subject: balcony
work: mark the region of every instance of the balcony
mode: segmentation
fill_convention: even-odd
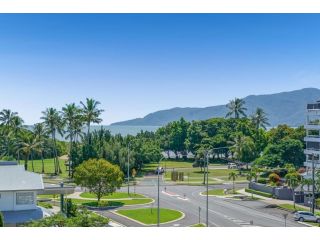
[[[308,148],[309,149],[305,149],[304,152],[304,153],[309,155],[316,154],[320,154],[320,149],[316,149]]]
[[[305,142],[320,142],[320,136],[308,135],[310,136],[306,136],[304,139]]]
[[[320,110],[320,103],[316,103],[314,104],[307,104],[307,110]]]
[[[320,124],[309,124],[309,123],[303,127],[305,127],[305,129],[310,130],[320,130]]]

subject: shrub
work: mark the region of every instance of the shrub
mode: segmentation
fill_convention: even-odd
[[[267,179],[265,178],[259,178],[257,182],[261,184],[267,184]]]
[[[269,181],[275,184],[278,184],[276,183],[280,182],[280,178],[278,174],[274,173],[271,173],[269,176]]]
[[[272,194],[259,191],[258,191],[251,189],[245,189],[245,193],[246,192],[259,195],[262,196],[270,198],[274,197],[273,196]]]
[[[0,227],[4,227],[4,218],[1,212],[0,213]]]
[[[306,171],[307,170],[303,167],[301,167],[300,169],[299,167],[298,173],[301,174],[305,173]]]

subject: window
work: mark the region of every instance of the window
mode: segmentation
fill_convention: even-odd
[[[35,200],[34,202],[34,193],[32,192],[20,192],[16,193],[16,204],[19,205],[29,205],[34,204]]]

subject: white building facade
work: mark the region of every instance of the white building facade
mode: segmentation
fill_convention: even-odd
[[[312,176],[312,161],[314,161],[314,165],[315,169],[320,169],[320,163],[319,159],[320,153],[320,101],[315,102],[317,103],[309,104],[307,106],[307,116],[305,128],[306,130],[306,136],[305,138],[306,148],[305,150],[306,160],[304,164],[306,168],[306,176],[307,178]]]
[[[28,210],[32,210],[37,208],[37,192],[44,189],[44,183],[43,185],[42,175],[30,172],[24,170],[24,166],[20,165],[16,165],[0,163],[0,211],[13,211]]]

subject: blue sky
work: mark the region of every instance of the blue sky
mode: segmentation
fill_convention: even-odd
[[[102,102],[104,124],[143,116],[154,111],[176,107],[201,107],[224,104],[234,97],[244,97],[251,94],[263,94],[294,90],[306,87],[319,87],[320,79],[320,15],[304,14],[298,15],[282,14],[278,15],[256,14],[114,14],[37,14],[0,14],[0,109],[7,108],[18,111],[28,125],[40,121],[41,111],[50,106],[61,108],[65,103],[78,102],[90,96]]]

